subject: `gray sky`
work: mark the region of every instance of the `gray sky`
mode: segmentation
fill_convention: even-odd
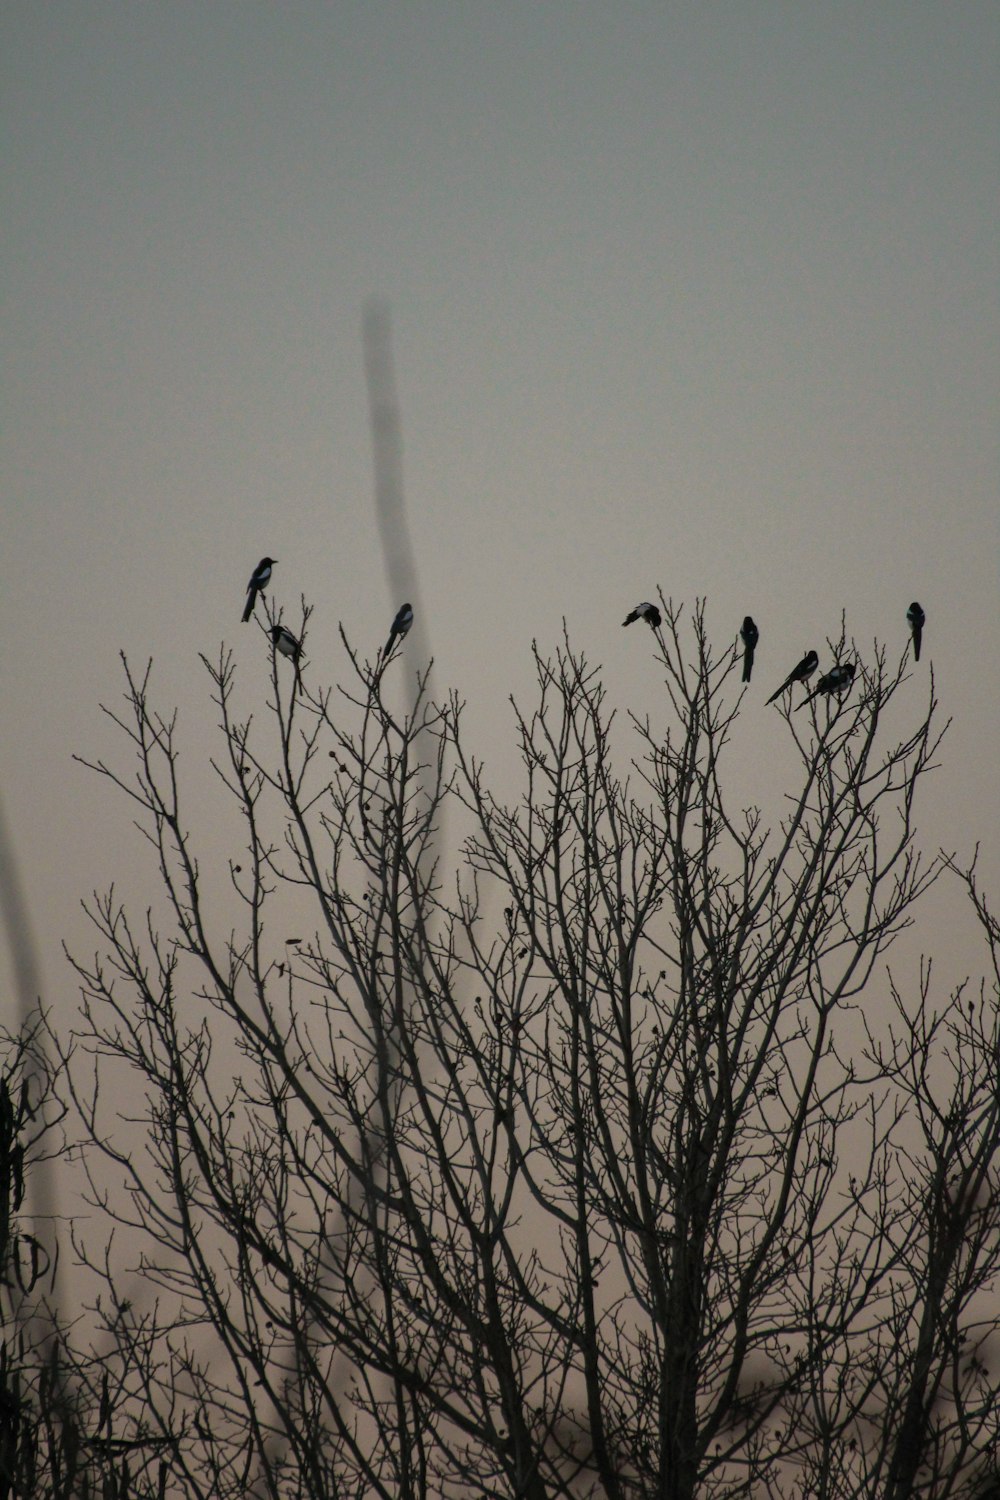
[[[58,954],[62,935],[87,950],[78,897],[143,867],[128,809],[69,759],[114,747],[96,704],[120,699],[119,650],[155,659],[154,692],[163,709],[179,703],[185,762],[196,781],[216,741],[199,651],[235,646],[243,701],[264,699],[268,657],[257,629],[239,623],[246,577],[262,553],[276,555],[275,596],[294,615],[302,592],[316,608],[308,649],[315,674],[340,670],[337,624],[374,653],[393,616],[374,517],[360,317],[372,295],[390,303],[404,428],[406,496],[438,682],[467,696],[475,745],[498,768],[510,760],[508,692],[530,685],[529,641],[555,647],[565,614],[573,641],[604,666],[618,702],[657,706],[663,686],[640,631],[619,629],[626,610],[660,586],[679,601],[704,595],[720,647],[751,611],[761,630],[754,684],[738,729],[739,793],[776,811],[795,766],[785,728],[762,701],[806,648],[838,633],[842,609],[863,648],[876,635],[902,650],[911,598],[927,610],[925,657],[910,691],[922,706],[932,663],[944,714],[956,718],[922,821],[927,846],[990,844],[984,872],[1000,905],[996,775],[1000,614],[998,493],[1000,8],[984,3],[593,3],[589,0],[311,3],[8,0],[0,13],[3,130],[4,708],[0,737],[3,799],[42,946],[47,999],[69,1010],[75,987]],[[215,807],[204,777],[192,796],[210,851]]]

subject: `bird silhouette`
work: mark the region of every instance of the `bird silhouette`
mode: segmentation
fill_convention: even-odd
[[[662,621],[661,613],[655,605],[649,602],[642,602],[633,609],[622,623],[626,626],[641,618],[647,621],[651,628],[656,629],[660,628]]]
[[[269,632],[276,650],[293,661],[298,665],[301,657],[302,646],[294,635],[283,625],[278,624],[271,627]]]
[[[772,703],[797,682],[804,682],[818,666],[818,656],[815,650],[810,650],[801,659],[788,675],[781,685],[767,700],[767,704]]]
[[[247,623],[253,613],[258,595],[270,580],[272,569],[277,560],[269,557],[263,557],[250,577],[247,587],[247,598],[242,618],[243,623]]]
[[[744,655],[742,679],[744,683],[750,682],[754,660],[755,649],[759,639],[759,630],[752,618],[748,615],[744,619],[740,632],[740,636],[744,645]]]
[[[841,694],[850,687],[856,669],[853,663],[836,664],[830,671],[822,676],[814,689],[798,707],[804,706],[821,694],[829,695],[835,692]]]
[[[383,653],[387,657],[390,653],[397,639],[401,639],[407,634],[413,623],[414,613],[411,605],[407,602],[402,605],[395,616]]]
[[[914,601],[910,604],[907,614],[907,619],[910,624],[914,648],[914,661],[919,662],[921,649],[922,633],[926,618],[924,611],[918,602]]]

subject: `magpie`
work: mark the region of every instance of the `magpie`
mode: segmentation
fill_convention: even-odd
[[[744,620],[740,632],[740,636],[744,645],[744,656],[742,680],[745,684],[750,682],[754,660],[755,649],[759,639],[759,630],[752,618],[748,615]]]
[[[651,628],[658,630],[662,622],[661,613],[655,605],[649,602],[642,602],[633,609],[622,623],[624,627],[641,618],[647,621]]]
[[[915,601],[910,604],[907,614],[907,619],[911,628],[914,650],[914,660],[919,663],[923,628],[925,621],[925,614],[919,603]]]
[[[281,624],[270,627],[270,633],[275,649],[295,662],[297,666],[301,657],[302,648],[300,643],[290,631]]]
[[[772,703],[796,682],[804,682],[815,670],[818,665],[818,656],[815,650],[809,650],[792,670],[778,689],[771,695],[766,704]]]
[[[828,695],[835,692],[842,695],[851,685],[856,668],[854,663],[836,664],[830,671],[821,677],[812,693],[808,695],[798,707],[802,707],[822,693]]]
[[[389,636],[382,654],[387,657],[390,653],[397,639],[402,639],[407,633],[413,624],[414,612],[410,603],[406,602],[399,609],[393,621]]]
[[[258,593],[262,591],[270,579],[273,566],[277,560],[269,557],[263,557],[251,575],[247,588],[247,599],[242,619],[244,623],[248,622],[254,610]]]

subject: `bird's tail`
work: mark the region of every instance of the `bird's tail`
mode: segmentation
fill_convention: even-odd
[[[252,615],[256,604],[257,591],[255,587],[251,587],[248,591],[247,599],[242,618],[243,623],[248,622]]]

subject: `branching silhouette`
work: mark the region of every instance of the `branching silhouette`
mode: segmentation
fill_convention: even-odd
[[[94,1286],[90,1356],[116,1393],[115,1437],[146,1442],[142,1482],[184,1496],[668,1496],[947,1496],[990,1484],[1000,1421],[1000,1190],[998,932],[972,871],[918,849],[914,808],[940,744],[935,698],[916,711],[907,665],[836,642],[859,665],[851,693],[768,711],[798,751],[798,776],[779,822],[730,806],[725,782],[741,700],[735,648],[714,654],[700,606],[690,619],[662,600],[663,626],[648,639],[666,678],[663,700],[627,725],[613,723],[599,671],[564,640],[551,656],[535,648],[536,701],[514,710],[522,789],[512,804],[495,797],[466,742],[458,697],[436,704],[423,677],[405,714],[385,698],[382,669],[345,643],[345,683],[335,691],[273,671],[277,740],[235,715],[232,656],[207,663],[220,721],[219,779],[245,830],[224,891],[214,879],[183,809],[177,724],[152,708],[149,673],[126,672],[126,710],[115,715],[133,762],[93,768],[126,796],[150,844],[163,898],[137,916],[113,890],[89,904],[101,951],[76,965],[83,991],[74,1036],[60,1038],[64,1095],[84,1127],[91,1217],[74,1239]],[[991,952],[991,984],[937,998],[926,965],[918,986],[884,980],[884,956],[935,879],[963,879]],[[446,854],[437,830],[446,807],[462,844]],[[157,1297],[129,1301],[135,1276]]]

